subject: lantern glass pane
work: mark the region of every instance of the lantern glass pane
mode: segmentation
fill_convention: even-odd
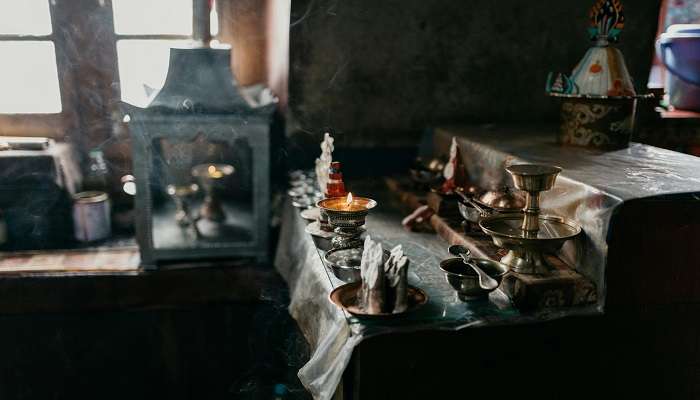
[[[254,241],[251,166],[252,153],[245,139],[234,143],[211,141],[203,133],[196,136],[193,141],[170,139],[158,139],[153,142],[154,153],[151,180],[153,241],[155,249],[182,249],[187,248],[206,249],[234,243],[250,243]]]

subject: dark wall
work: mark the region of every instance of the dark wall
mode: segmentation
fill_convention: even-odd
[[[491,1],[413,0],[351,1],[325,0],[293,0],[290,35],[290,108],[302,131],[316,134],[326,126],[334,129],[341,145],[345,140],[344,133],[352,136],[352,145],[367,143],[399,146],[414,143],[423,126],[445,122],[501,122],[557,120],[558,104],[543,94],[548,71],[570,72],[590,45],[587,35],[587,14],[594,1],[571,0],[527,2],[520,0]],[[626,14],[626,26],[619,46],[638,87],[644,89],[650,65],[660,0],[623,1]]]

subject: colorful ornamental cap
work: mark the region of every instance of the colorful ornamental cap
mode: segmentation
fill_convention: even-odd
[[[624,27],[625,18],[623,11],[623,6],[619,0],[598,0],[589,13],[591,24],[589,31],[592,40],[602,39],[606,39],[613,42],[618,40],[619,35]]]

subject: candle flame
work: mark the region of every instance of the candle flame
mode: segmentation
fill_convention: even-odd
[[[208,173],[210,178],[218,179],[223,177],[223,172],[218,169],[215,165],[210,165],[207,170]]]
[[[353,197],[351,192],[349,192],[347,197],[346,199],[346,203],[348,206],[352,204],[353,200]]]

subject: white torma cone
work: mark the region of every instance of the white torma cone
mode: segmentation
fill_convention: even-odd
[[[391,250],[390,257],[384,265],[384,270],[386,275],[387,291],[387,298],[393,299],[393,304],[390,304],[393,313],[400,313],[406,310],[408,306],[407,301],[407,281],[408,259],[403,253],[401,245],[398,245]]]
[[[364,248],[360,265],[362,284],[359,298],[361,308],[370,314],[381,314],[385,304],[384,284],[385,280],[384,266],[382,262],[383,258],[383,250],[381,244],[373,241],[368,234],[364,243]]]
[[[325,193],[327,184],[329,179],[329,175],[328,171],[332,161],[332,153],[334,149],[334,144],[333,146],[334,139],[329,133],[325,133],[324,138],[320,146],[322,151],[320,157],[316,159],[315,166],[315,172],[320,192]]]

